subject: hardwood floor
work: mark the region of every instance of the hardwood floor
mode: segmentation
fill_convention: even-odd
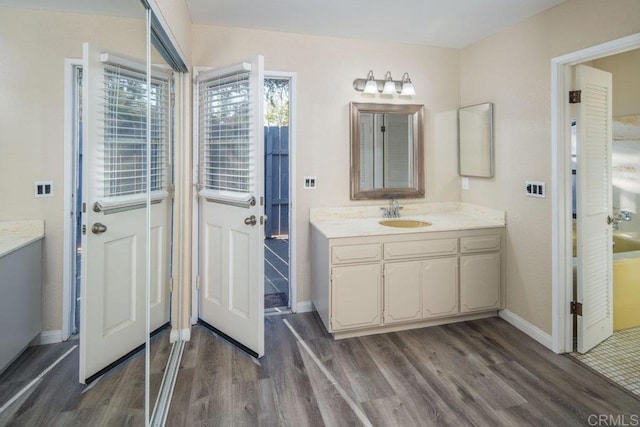
[[[640,400],[567,356],[556,355],[500,319],[496,318],[387,334],[334,341],[326,332],[315,313],[269,317],[265,319],[267,355],[257,361],[200,326],[195,326],[183,355],[167,421],[167,426],[208,426],[212,425],[323,426],[371,425],[378,426],[446,425],[463,426],[589,426],[589,415],[611,415],[627,422],[640,416]],[[77,383],[77,348],[23,396],[0,415],[0,426],[144,426],[143,401],[143,356],[139,353],[107,374],[91,388]],[[32,348],[0,377],[0,406],[54,360],[75,344],[70,342]],[[170,347],[167,339],[154,337],[152,363],[152,388],[157,389]],[[288,325],[296,332],[302,341],[298,341]]]
[[[335,426],[371,424],[376,426],[447,425],[509,426],[520,425],[578,426],[589,425],[589,416],[604,414],[639,417],[640,400],[566,356],[554,354],[501,319],[495,318],[409,331],[334,341],[326,332],[314,313],[266,317],[266,356],[256,361],[199,325],[193,328],[190,342],[186,345],[167,421],[168,426],[247,425]],[[285,321],[290,324],[314,355],[309,354],[289,329]],[[336,383],[332,383],[313,358],[318,359]],[[350,402],[365,416],[364,420],[358,417]]]
[[[140,351],[104,375],[94,384],[87,386],[78,383],[78,348],[72,352],[23,395],[0,414],[0,426],[144,426],[144,352]],[[30,347],[0,376],[0,408],[27,384],[68,350],[79,343],[76,340],[58,344]],[[151,343],[152,348],[150,374],[151,378],[150,389],[152,397],[157,395],[171,347],[169,343],[169,331],[165,330],[152,338]],[[150,401],[153,409],[155,396]]]

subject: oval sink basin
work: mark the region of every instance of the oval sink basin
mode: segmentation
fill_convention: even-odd
[[[417,228],[426,227],[432,225],[431,223],[422,221],[412,220],[403,220],[383,220],[379,221],[379,224],[390,227],[405,228]]]

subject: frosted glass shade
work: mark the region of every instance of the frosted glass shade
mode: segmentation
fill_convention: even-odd
[[[388,95],[395,94],[396,92],[396,86],[394,82],[392,81],[386,81],[384,85],[384,87],[382,93]]]
[[[367,80],[363,93],[368,94],[374,94],[378,93],[378,90],[376,81],[372,80]]]
[[[402,86],[401,96],[415,96],[416,94],[415,89],[412,83],[410,82],[404,82]]]

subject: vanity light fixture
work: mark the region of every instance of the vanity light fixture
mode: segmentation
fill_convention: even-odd
[[[378,87],[372,70],[371,69],[368,73],[366,83],[364,88],[363,93],[368,94],[373,94],[378,93]]]
[[[396,93],[396,85],[393,81],[391,75],[391,74],[388,70],[385,75],[385,80],[384,87],[382,93],[382,94],[389,95]]]
[[[357,91],[363,92],[365,94],[378,94],[389,95],[398,94],[401,96],[415,96],[416,92],[408,73],[404,72],[402,80],[398,81],[393,80],[390,71],[387,71],[383,80],[376,80],[373,71],[369,70],[366,79],[358,78],[353,81],[353,88]]]
[[[402,78],[402,89],[400,93],[401,96],[415,96],[416,94],[415,89],[408,74],[408,73],[405,72]]]

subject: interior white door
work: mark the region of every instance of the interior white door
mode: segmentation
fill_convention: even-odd
[[[84,156],[83,181],[83,197],[87,212],[83,215],[80,350],[79,377],[83,383],[145,342],[146,294],[146,209],[146,78],[143,61],[137,71],[132,61],[126,59],[126,66],[122,66],[115,57],[85,43],[83,47],[83,99],[82,103]],[[166,188],[168,179],[169,133],[162,130],[169,125],[157,121],[164,115],[168,121],[168,80],[166,75],[152,81],[152,95],[156,101],[152,113],[151,153],[153,166],[151,173],[153,207],[151,229],[151,324],[158,326],[169,320],[169,214],[168,210],[169,200]]]
[[[263,57],[259,56],[248,62],[201,73],[196,78],[199,156],[199,246],[200,285],[199,290],[199,318],[259,357],[264,354],[264,211],[263,201],[264,183],[262,154],[264,142],[263,113]]]
[[[576,121],[577,151],[577,248],[578,263],[577,301],[582,303],[582,316],[577,316],[577,349],[583,354],[613,334],[612,270],[612,228],[607,221],[612,212],[611,145],[612,141],[612,74],[586,66],[580,65],[576,68],[576,86],[581,92],[581,101],[578,105]]]

